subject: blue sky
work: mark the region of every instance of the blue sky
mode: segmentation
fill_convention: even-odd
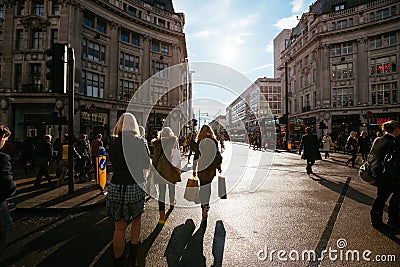
[[[297,23],[296,15],[300,18],[302,13],[308,11],[308,7],[315,1],[307,0],[253,0],[249,1],[237,0],[173,0],[175,12],[184,12],[186,23],[184,29],[189,57],[189,62],[211,62],[225,65],[237,70],[245,75],[253,82],[260,77],[273,77],[273,40],[282,29],[292,29]],[[210,91],[214,92],[213,99],[219,100],[226,105],[232,102],[237,97],[212,90],[208,91],[200,86],[194,86],[194,97],[210,97]],[[222,108],[217,106],[217,110]]]

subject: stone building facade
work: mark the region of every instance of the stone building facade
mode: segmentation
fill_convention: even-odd
[[[316,128],[320,122],[324,122],[328,127],[327,131],[332,132],[333,138],[347,137],[350,131],[366,131],[373,136],[381,123],[391,119],[400,120],[399,89],[400,78],[398,64],[400,56],[400,2],[393,0],[379,0],[375,1],[359,0],[338,1],[334,0],[319,0],[310,6],[309,12],[303,14],[297,26],[293,29],[287,46],[281,54],[281,64],[275,67],[280,70],[283,89],[285,82],[285,71],[288,75],[288,101],[289,115],[303,118],[307,125],[315,129],[320,137],[323,131]]]
[[[52,47],[53,42],[67,44],[75,50],[75,76],[73,88],[75,96],[74,134],[86,133],[92,136],[99,133],[108,138],[119,116],[125,111],[131,99],[135,95],[130,107],[140,125],[147,125],[148,132],[160,129],[163,123],[172,109],[188,99],[187,70],[183,69],[174,79],[178,79],[180,86],[169,91],[171,75],[166,69],[175,65],[188,62],[185,36],[183,29],[185,22],[184,13],[175,13],[171,0],[152,1],[148,0],[102,0],[20,0],[14,1],[0,0],[0,73],[1,109],[0,120],[15,130],[14,140],[22,140],[30,129],[36,129],[38,135],[49,134],[58,136],[59,131],[53,120],[58,111],[62,115],[67,115],[68,103],[66,95],[52,92],[51,84],[46,78],[46,50]],[[144,82],[156,73],[156,77],[139,96],[135,94]]]

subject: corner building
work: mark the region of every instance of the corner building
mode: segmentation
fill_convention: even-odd
[[[319,0],[310,6],[309,12],[303,14],[297,26],[293,28],[286,47],[281,54],[279,70],[281,75],[283,86],[285,81],[285,70],[288,75],[288,107],[290,116],[297,116],[304,119],[307,125],[315,129],[320,137],[323,130],[317,129],[317,125],[321,122],[325,123],[334,138],[343,137],[347,138],[350,131],[354,130],[359,133],[363,130],[372,135],[378,130],[379,125],[388,120],[400,120],[399,89],[400,78],[398,64],[400,53],[400,2],[393,0],[379,0],[375,1],[359,0],[338,1],[334,0]]]
[[[147,125],[148,132],[160,129],[167,115],[174,107],[187,100],[188,93],[186,86],[180,86],[167,93],[170,75],[163,69],[188,61],[184,29],[184,14],[175,12],[171,0],[121,0],[48,0],[12,1],[2,0],[0,4],[0,94],[1,107],[0,122],[9,125],[15,130],[14,140],[22,141],[31,129],[36,129],[38,135],[51,134],[57,137],[60,133],[53,116],[68,114],[68,95],[53,93],[50,81],[46,80],[46,50],[52,47],[53,42],[69,44],[75,50],[75,76],[73,89],[75,93],[74,133],[78,136],[82,133],[88,133],[92,137],[101,132],[104,137],[108,137],[119,116],[126,110],[129,102],[137,90],[148,78],[157,73],[157,78],[144,94],[134,101],[134,113],[140,125]],[[179,78],[186,82],[185,69]],[[155,106],[149,104],[158,100]],[[149,118],[145,122],[146,116],[150,112]],[[66,131],[66,126],[62,126],[62,131]]]

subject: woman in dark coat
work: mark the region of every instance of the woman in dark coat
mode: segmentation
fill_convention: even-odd
[[[400,176],[399,167],[395,167],[392,171],[388,171],[384,172],[384,166],[383,162],[385,157],[389,151],[393,151],[394,163],[399,164],[400,160],[399,158],[400,142],[399,140],[400,136],[400,123],[396,121],[388,121],[382,125],[382,128],[385,132],[384,136],[376,138],[373,143],[370,154],[371,153],[373,157],[371,164],[371,171],[373,176],[376,177],[377,185],[377,196],[371,209],[371,222],[372,226],[378,229],[384,228],[385,226],[382,220],[385,203],[391,194],[392,196],[389,202],[388,213],[388,224],[400,229]]]
[[[209,204],[211,192],[211,183],[216,175],[216,169],[221,173],[221,169],[222,157],[218,149],[218,142],[214,133],[211,127],[207,125],[203,125],[196,138],[196,142],[197,146],[195,150],[194,162],[192,167],[193,175],[198,177],[200,181],[200,199],[202,211],[202,215],[203,219],[207,219],[209,208]]]
[[[369,152],[370,152],[371,142],[365,131],[362,131],[359,138],[358,137],[359,152],[361,153],[363,162],[367,161],[367,157]]]
[[[308,175],[312,173],[313,173],[312,168],[316,160],[322,160],[322,158],[319,149],[319,143],[318,139],[316,135],[312,133],[311,127],[307,127],[306,129],[306,133],[303,137],[300,144],[299,151],[300,156],[304,147],[304,152],[301,158],[307,160],[307,165],[306,170]]]
[[[158,139],[153,140],[152,143],[154,150],[153,158],[152,162],[156,172],[153,172],[155,184],[156,182],[159,186],[159,213],[160,215],[159,222],[162,223],[165,221],[165,202],[166,186],[168,185],[170,205],[171,211],[174,207],[175,203],[175,184],[181,181],[180,172],[180,166],[174,166],[172,161],[171,154],[173,148],[179,150],[178,138],[174,134],[170,127],[165,127],[158,133]]]
[[[113,237],[114,257],[114,266],[123,266],[124,257],[123,257],[125,242],[125,234],[128,224],[132,221],[130,235],[129,266],[137,266],[136,259],[139,247],[138,243],[140,234],[141,224],[141,216],[144,211],[145,199],[145,182],[143,170],[149,168],[150,160],[144,140],[139,135],[139,126],[134,116],[130,112],[122,114],[114,128],[113,134],[114,138],[110,142],[109,156],[114,172],[108,188],[107,200],[106,202],[107,214],[111,216],[114,221],[114,233]]]

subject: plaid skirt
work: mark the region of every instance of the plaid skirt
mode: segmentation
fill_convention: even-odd
[[[145,183],[138,185],[139,184],[123,185],[110,183],[108,187],[108,191],[107,195],[106,204],[107,215],[112,216],[115,221],[123,219],[129,223],[132,219],[137,217],[144,212],[145,202]]]

